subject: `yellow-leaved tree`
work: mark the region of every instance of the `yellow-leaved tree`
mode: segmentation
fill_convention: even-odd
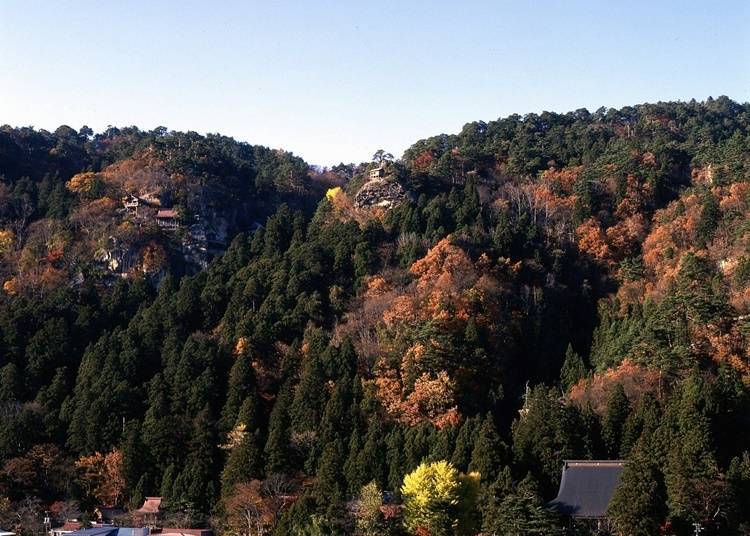
[[[342,193],[342,188],[338,186],[328,189],[326,193],[326,197],[328,201],[331,201],[340,194]]]
[[[15,240],[15,235],[12,230],[8,230],[0,229],[0,254],[7,252],[11,249]]]
[[[95,198],[100,196],[104,184],[98,174],[93,172],[84,172],[74,175],[66,184],[67,189],[72,192],[85,197]]]
[[[477,501],[480,477],[478,473],[463,474],[445,460],[429,463],[423,463],[405,477],[401,490],[404,506],[404,524],[408,532],[415,535],[428,534],[432,536],[453,536],[473,534],[476,532],[477,510]]]

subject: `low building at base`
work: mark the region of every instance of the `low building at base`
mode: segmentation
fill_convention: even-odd
[[[76,520],[68,520],[61,526],[52,528],[49,532],[49,536],[63,536],[82,529],[82,523]]]
[[[562,515],[569,516],[576,520],[606,520],[608,506],[620,481],[625,462],[621,460],[564,460],[562,476],[557,497],[546,506],[552,510]]]
[[[208,529],[197,529],[168,527],[156,528],[144,527],[140,528],[111,526],[99,527],[84,529],[68,533],[66,536],[213,536],[212,530]]]

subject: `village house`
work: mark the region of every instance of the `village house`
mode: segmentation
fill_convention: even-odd
[[[158,528],[144,527],[140,528],[136,527],[122,527],[110,525],[90,528],[67,533],[67,536],[150,536],[154,535],[165,536],[213,536],[213,531],[209,529],[197,529],[168,527]]]
[[[162,497],[146,497],[143,505],[132,513],[134,523],[143,526],[154,528],[161,517],[161,507]]]
[[[97,525],[87,529],[80,528],[75,531],[64,533],[68,536],[149,536],[153,535],[168,536],[213,536],[213,532],[209,529],[201,529],[170,527],[159,527],[162,514],[161,503],[162,497],[146,497],[142,506],[130,514],[133,524],[138,527],[129,527],[110,525]]]
[[[156,214],[156,220],[159,227],[167,231],[171,231],[179,229],[178,213],[172,209],[159,209]]]
[[[374,180],[383,178],[385,175],[385,164],[381,164],[376,168],[369,171],[369,176],[370,180]]]
[[[148,528],[119,527],[112,525],[107,525],[78,530],[67,534],[70,536],[149,536],[150,533]]]
[[[159,529],[153,529],[150,533],[151,535],[168,536],[213,536],[213,531],[210,529],[193,529],[183,528],[163,527]]]
[[[127,213],[138,217],[138,209],[140,205],[140,200],[138,197],[131,194],[126,196],[122,199],[123,205]]]
[[[71,520],[67,520],[62,526],[53,528],[49,532],[49,536],[61,536],[66,535],[79,530],[83,527],[82,523],[75,519]]]

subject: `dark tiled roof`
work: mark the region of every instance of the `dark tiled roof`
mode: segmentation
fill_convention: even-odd
[[[547,506],[559,513],[577,518],[601,518],[606,517],[606,512],[610,501],[619,482],[624,466],[624,462],[619,460],[565,460],[558,496]]]

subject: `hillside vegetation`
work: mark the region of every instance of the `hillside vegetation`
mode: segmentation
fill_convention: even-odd
[[[210,135],[114,128],[99,134],[62,127],[55,132],[0,128],[0,271],[4,282],[0,313],[0,527],[21,516],[33,528],[38,510],[91,512],[96,505],[138,506],[145,496],[161,495],[174,519],[232,534],[561,534],[565,523],[542,508],[556,494],[563,459],[629,459],[610,511],[615,532],[623,535],[692,534],[696,523],[709,535],[750,531],[750,106],[723,97],[702,102],[645,104],[629,108],[520,116],[467,124],[459,134],[420,139],[398,161],[379,150],[373,162],[315,171],[293,155]],[[157,213],[173,209],[177,230],[160,227]],[[141,199],[141,214],[129,213],[123,203],[130,195]]]

